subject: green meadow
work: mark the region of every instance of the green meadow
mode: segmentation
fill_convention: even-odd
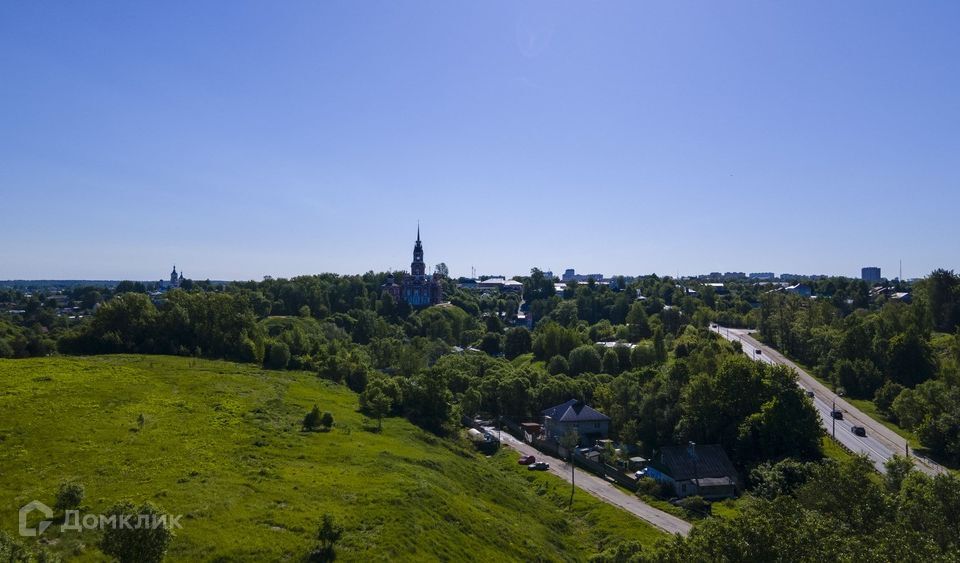
[[[250,365],[160,356],[101,356],[0,361],[0,528],[16,537],[18,508],[35,499],[52,506],[59,482],[73,479],[85,485],[84,513],[101,513],[118,500],[153,501],[171,515],[184,515],[168,552],[167,561],[300,561],[312,549],[320,516],[332,513],[346,530],[337,547],[338,560],[479,560],[583,560],[611,543],[636,539],[648,545],[666,536],[627,513],[580,493],[568,509],[569,488],[554,476],[528,473],[509,450],[487,459],[460,438],[438,438],[397,417],[384,420],[382,433],[358,411],[356,394],[307,373],[266,371]],[[98,531],[60,532],[54,525],[38,540],[67,560],[102,561]],[[301,432],[300,421],[313,404],[333,414],[336,425],[328,432]]]

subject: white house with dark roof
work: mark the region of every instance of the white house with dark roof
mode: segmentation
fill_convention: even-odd
[[[580,437],[580,446],[591,446],[597,440],[606,439],[609,434],[610,418],[577,399],[572,399],[562,404],[542,411],[543,419],[543,430],[545,437],[549,440],[559,440],[571,432],[576,431]]]

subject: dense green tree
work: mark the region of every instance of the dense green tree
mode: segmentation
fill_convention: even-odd
[[[888,491],[892,493],[899,493],[902,485],[904,481],[910,474],[916,470],[913,463],[909,458],[895,454],[883,464],[885,469],[884,481]]]
[[[874,394],[874,403],[879,411],[896,421],[892,407],[893,403],[896,398],[904,388],[902,385],[887,380]]]
[[[569,328],[575,326],[579,319],[577,303],[574,301],[562,301],[547,317],[556,322],[561,326]]]
[[[819,416],[805,399],[800,390],[788,390],[762,404],[760,411],[749,416],[740,427],[738,449],[741,462],[748,463],[756,460],[792,457],[804,460],[812,460],[821,458],[820,437],[822,433]]]
[[[270,343],[267,355],[266,367],[273,369],[285,369],[289,363],[291,356],[289,347],[284,342],[273,342]]]
[[[309,554],[308,559],[311,563],[331,561],[335,560],[336,556],[335,545],[341,538],[344,532],[343,528],[331,514],[323,514],[316,536],[318,543],[314,550]]]
[[[310,431],[315,430],[320,423],[321,413],[317,404],[315,404],[311,410],[304,417],[302,424],[302,429]]]
[[[787,458],[775,463],[765,462],[751,470],[750,475],[752,494],[757,497],[772,500],[780,496],[794,494],[799,487],[807,482],[815,466],[809,462],[802,462]]]
[[[74,481],[67,481],[60,484],[56,494],[56,501],[55,508],[59,510],[75,509],[79,507],[85,496],[85,489],[82,484]]]
[[[442,370],[434,368],[430,373],[423,373],[409,379],[403,393],[405,409],[411,420],[422,427],[435,433],[443,433],[452,413],[452,403],[453,397],[448,387],[447,374]]]
[[[938,269],[931,273],[923,282],[923,289],[926,297],[929,316],[935,329],[939,331],[953,333],[960,321],[960,276],[955,275],[952,270]]]
[[[582,345],[571,351],[568,359],[570,372],[570,375],[577,376],[586,373],[600,373],[602,370],[602,360],[594,345]]]
[[[100,541],[100,548],[103,553],[116,559],[121,563],[157,563],[163,560],[172,538],[173,533],[161,517],[165,516],[164,512],[154,504],[147,502],[138,507],[127,500],[114,505],[106,511],[105,515],[117,521],[128,521],[134,524],[146,518],[152,524],[148,526],[106,526]],[[154,526],[155,520],[161,524]]]
[[[554,322],[547,322],[538,326],[535,332],[532,347],[534,354],[537,359],[545,361],[557,355],[567,357],[572,350],[583,343],[581,336],[576,330],[565,328]]]
[[[618,375],[620,371],[620,364],[618,354],[612,349],[606,349],[602,358],[602,372],[612,375]]]
[[[519,327],[507,331],[505,339],[504,350],[504,354],[507,359],[513,359],[519,356],[530,352],[532,348],[532,340],[530,332],[525,327]]]
[[[558,354],[551,358],[548,364],[548,372],[554,375],[570,373],[569,362],[563,356]]]
[[[650,337],[652,333],[647,314],[644,305],[641,301],[637,301],[632,304],[626,317],[626,322],[629,328],[629,337],[632,342],[637,342],[642,339]]]
[[[501,353],[502,341],[501,335],[493,332],[487,332],[482,338],[480,342],[479,349],[492,356],[498,355]]]
[[[888,354],[887,365],[888,375],[890,379],[907,387],[912,387],[929,379],[933,376],[936,368],[935,362],[928,342],[922,338],[918,330],[911,329],[906,332],[898,335],[891,339]]]
[[[663,331],[658,327],[653,332],[654,354],[655,357],[658,362],[664,362],[667,358],[667,353]]]
[[[853,360],[843,359],[834,364],[832,379],[835,386],[844,389],[847,395],[859,398],[872,397],[883,382],[883,376],[870,359],[859,359]]]

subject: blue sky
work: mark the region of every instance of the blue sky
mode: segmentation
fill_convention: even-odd
[[[682,274],[734,270],[857,275],[863,265],[879,265],[890,278],[902,257],[905,277],[921,276],[938,266],[960,270],[960,3],[944,2],[362,2],[3,2],[0,9],[0,278],[160,279],[175,264],[193,278],[230,279],[408,268],[417,221],[421,222],[427,263],[446,262],[453,273],[523,273],[533,266],[610,274]]]

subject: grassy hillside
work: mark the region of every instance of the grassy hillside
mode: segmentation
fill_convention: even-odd
[[[155,356],[108,356],[78,359],[62,358],[0,361],[0,529],[16,535],[18,507],[36,498],[52,506],[60,481],[76,478],[86,486],[85,512],[99,512],[121,499],[156,501],[170,514],[186,514],[168,555],[169,560],[299,560],[310,549],[320,515],[332,512],[347,529],[337,551],[341,560],[582,560],[607,542],[633,538],[647,543],[664,536],[629,514],[579,494],[572,512],[562,507],[569,491],[556,477],[526,473],[508,451],[490,459],[474,454],[468,445],[435,437],[398,418],[385,420],[382,434],[366,429],[353,392],[304,373],[263,371],[247,365]],[[50,533],[44,535],[58,554],[83,560],[101,560],[96,532]],[[337,426],[330,432],[302,433],[299,421],[314,403],[333,413]],[[137,421],[141,412],[146,420],[141,430]]]

